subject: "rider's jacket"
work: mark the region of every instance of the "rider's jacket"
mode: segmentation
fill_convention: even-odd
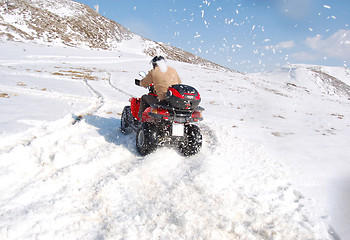
[[[166,93],[168,89],[169,86],[177,84],[181,84],[181,81],[175,69],[171,67],[167,66],[167,70],[163,72],[162,72],[158,66],[148,72],[147,76],[145,78],[141,80],[140,85],[144,87],[148,87],[149,85],[153,83],[155,92],[158,96],[159,101],[160,100],[165,100],[166,98]]]

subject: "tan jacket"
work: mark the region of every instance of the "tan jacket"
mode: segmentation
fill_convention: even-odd
[[[162,72],[158,66],[155,68],[148,72],[147,76],[143,79],[141,81],[140,85],[143,87],[147,87],[151,84],[153,83],[154,84],[154,88],[159,100],[165,100],[166,98],[166,93],[168,89],[169,86],[177,84],[181,84],[181,81],[175,69],[171,67],[168,66],[166,72]]]

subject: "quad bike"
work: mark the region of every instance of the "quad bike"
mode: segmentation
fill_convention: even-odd
[[[130,106],[125,106],[122,113],[121,120],[121,131],[126,135],[136,130],[136,147],[139,153],[144,156],[154,151],[159,146],[169,146],[176,147],[183,155],[188,156],[196,154],[200,151],[202,144],[202,137],[200,128],[193,123],[203,120],[201,112],[205,109],[199,106],[201,99],[197,90],[191,86],[181,84],[169,86],[167,93],[167,99],[156,104],[153,104],[144,111],[140,120],[138,115],[140,104],[140,98],[130,98]],[[155,94],[151,85],[149,94]],[[139,85],[140,80],[135,79],[135,84]]]

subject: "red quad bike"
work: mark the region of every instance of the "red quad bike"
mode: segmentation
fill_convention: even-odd
[[[125,106],[122,113],[121,120],[121,131],[126,135],[136,130],[136,147],[139,153],[144,156],[154,151],[159,146],[168,146],[177,147],[182,154],[186,156],[190,156],[198,153],[202,145],[202,136],[199,127],[193,123],[203,120],[201,112],[205,110],[199,106],[201,99],[197,90],[191,86],[179,84],[170,86],[167,92],[167,99],[149,107],[143,112],[141,122],[138,116],[140,102],[140,98],[130,98],[130,106]],[[149,94],[155,95],[151,85]],[[139,85],[139,80],[135,79],[135,84]]]

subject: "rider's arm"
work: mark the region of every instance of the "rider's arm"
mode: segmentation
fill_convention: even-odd
[[[140,83],[140,86],[145,87],[147,87],[153,82],[152,71],[149,71],[145,78],[142,79]]]

